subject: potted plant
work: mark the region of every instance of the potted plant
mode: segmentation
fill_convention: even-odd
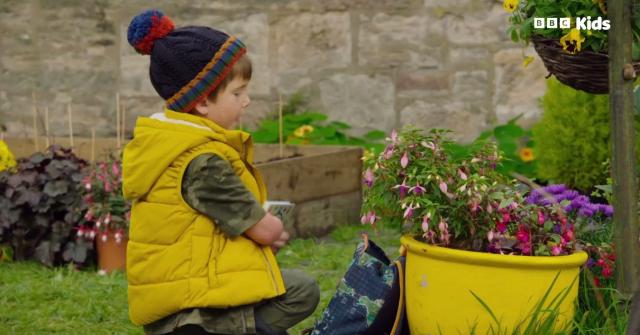
[[[540,56],[550,74],[555,75],[563,84],[594,94],[608,94],[608,33],[611,23],[607,17],[607,0],[504,0],[503,7],[510,13],[508,33],[514,42],[523,42],[526,46],[532,41],[536,51]],[[633,52],[632,59],[636,60],[640,59],[640,19],[632,20],[633,40]],[[640,71],[640,63],[633,62],[636,71]],[[533,58],[528,57],[525,64]]]
[[[365,184],[362,223],[384,222],[401,226],[406,233],[400,240],[407,253],[406,288],[408,317],[412,333],[467,333],[473,329],[478,333],[505,328],[512,330],[526,326],[533,319],[543,317],[541,311],[553,310],[544,316],[545,320],[551,319],[557,330],[573,318],[580,266],[587,260],[587,253],[578,250],[582,247],[576,239],[577,220],[564,210],[562,202],[539,203],[535,201],[527,202],[527,187],[512,181],[496,170],[502,159],[493,142],[477,143],[466,157],[453,158],[450,152],[452,143],[445,138],[445,131],[433,130],[426,136],[416,129],[406,129],[400,136],[394,131],[388,139],[388,147],[378,156],[366,156],[364,176]]]
[[[86,224],[79,227],[77,235],[95,239],[98,252],[98,264],[100,269],[106,272],[110,272],[114,270],[124,270],[126,263],[126,247],[128,240],[128,231],[130,215],[130,203],[125,200],[122,194],[122,186],[121,161],[115,158],[115,154],[110,154],[108,160],[95,163],[82,181],[84,192],[84,201],[88,207],[85,216]]]

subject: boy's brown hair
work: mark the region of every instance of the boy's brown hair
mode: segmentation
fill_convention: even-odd
[[[217,88],[208,95],[208,100],[215,102],[219,93],[223,91],[230,82],[237,77],[240,77],[247,81],[251,79],[252,75],[252,63],[248,55],[244,53],[237,61],[232,68],[230,73],[221,81]]]

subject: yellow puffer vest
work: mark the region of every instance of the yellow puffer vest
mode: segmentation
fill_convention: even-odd
[[[129,312],[132,322],[138,325],[147,324],[184,309],[196,307],[224,308],[254,303],[283,294],[284,284],[275,258],[269,247],[261,246],[243,236],[228,239],[216,226],[215,222],[191,208],[181,196],[181,180],[189,162],[202,153],[214,153],[228,161],[244,184],[262,204],[266,199],[265,186],[258,171],[252,167],[252,145],[249,135],[243,132],[225,130],[207,119],[167,110],[164,114],[138,119],[133,140],[126,146],[123,161],[123,191],[126,198],[133,200],[127,257],[127,269]]]

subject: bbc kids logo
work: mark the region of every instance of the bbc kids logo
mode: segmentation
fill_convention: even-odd
[[[593,19],[589,16],[585,17],[575,17],[575,28],[578,30],[604,30],[606,31],[610,29],[610,20],[606,19],[602,19],[602,17],[597,17],[597,19]],[[560,18],[546,18],[534,17],[534,29],[543,29],[547,28],[552,29],[556,28],[567,29],[573,28],[572,25],[572,19],[568,17]]]

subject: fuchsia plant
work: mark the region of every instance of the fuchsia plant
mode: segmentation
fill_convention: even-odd
[[[127,232],[130,215],[130,204],[122,197],[122,185],[121,162],[113,157],[106,161],[96,163],[88,175],[83,178],[84,200],[88,207],[85,218],[87,225],[81,225],[77,230],[78,237],[93,239],[97,237],[106,242],[111,231],[117,243],[121,242],[125,237]]]
[[[406,129],[400,136],[394,131],[387,140],[387,148],[377,157],[365,157],[364,196],[362,223],[374,224],[378,222],[399,224],[407,231],[430,244],[466,250],[505,254],[551,256],[570,254],[581,247],[576,238],[576,217],[566,210],[567,205],[561,201],[552,201],[541,203],[525,199],[528,188],[509,179],[495,169],[501,159],[494,143],[488,142],[476,145],[469,157],[455,158],[447,148],[453,143],[446,139],[444,130],[432,130],[427,136],[415,129]]]

